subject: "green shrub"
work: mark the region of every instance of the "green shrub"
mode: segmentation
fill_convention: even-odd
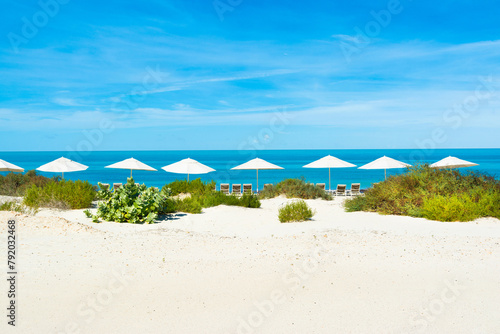
[[[289,203],[283,206],[279,209],[278,218],[281,223],[292,222],[299,222],[308,220],[312,218],[315,214],[312,209],[308,206],[304,200],[298,200]]]
[[[132,178],[128,178],[127,183],[112,192],[106,191],[101,187],[100,195],[108,199],[99,204],[97,212],[93,217],[95,222],[99,218],[109,221],[136,223],[152,223],[159,215],[167,212],[167,201],[169,194],[167,191],[160,191],[154,187],[148,187],[145,185],[136,184]]]
[[[479,218],[481,214],[480,210],[477,210],[477,205],[473,198],[466,194],[457,195],[456,193],[449,196],[438,195],[433,197],[425,198],[421,210],[422,216],[432,220],[445,221],[449,222],[452,221],[470,221]]]
[[[198,199],[194,198],[185,198],[182,200],[174,200],[173,205],[169,211],[176,212],[183,212],[187,213],[198,214],[202,213],[202,206]]]
[[[173,199],[168,206],[170,212],[182,212],[198,214],[202,212],[202,208],[206,208],[221,205],[238,206],[252,208],[259,208],[261,204],[257,196],[252,194],[244,194],[240,197],[233,195],[226,195],[218,191],[213,191],[204,195],[196,194],[181,200]]]
[[[269,198],[273,198],[283,194],[288,198],[313,199],[317,198],[321,198],[326,200],[330,200],[333,198],[326,191],[321,189],[313,184],[307,183],[304,178],[299,179],[286,179],[282,181],[275,185],[271,185],[263,189],[259,194],[260,198],[264,199]]]
[[[170,189],[170,193],[175,196],[181,193],[200,194],[205,194],[210,193],[215,191],[215,185],[216,185],[215,181],[206,182],[202,182],[200,178],[193,180],[189,181],[185,180],[177,180],[165,185],[162,190]]]
[[[41,186],[34,184],[26,191],[24,198],[24,204],[33,208],[45,207],[65,209],[80,209],[90,207],[92,202],[95,198],[96,194],[91,184],[87,181],[75,181],[67,180],[55,181],[53,180]]]
[[[30,170],[24,174],[18,173],[8,173],[6,176],[0,175],[0,195],[13,196],[23,196],[28,188],[34,185],[41,187],[48,183],[52,181],[56,181],[60,180],[60,177],[48,178],[44,176],[40,175],[39,176],[35,170]]]
[[[99,188],[97,192],[96,197],[98,200],[102,200],[106,201],[110,199],[113,195],[113,191],[110,189],[109,185],[105,187],[101,182],[98,182],[98,188]]]
[[[199,179],[188,181],[183,180],[181,181],[178,180],[166,185],[162,188],[162,191],[171,191],[172,195],[177,195],[181,193],[189,193],[191,196],[181,199],[172,198],[168,200],[166,207],[166,213],[181,212],[197,214],[201,213],[203,208],[207,208],[222,205],[227,205],[254,208],[259,208],[261,204],[257,196],[252,194],[244,194],[240,197],[233,195],[226,195],[219,191],[215,191],[215,182],[213,181],[204,183]]]
[[[405,215],[443,221],[467,221],[482,217],[490,216],[500,218],[500,182],[492,177],[487,175],[475,172],[461,173],[457,170],[435,169],[430,167],[426,164],[421,164],[410,168],[403,174],[389,177],[386,181],[378,183],[366,191],[364,195],[349,199],[344,202],[346,211],[370,211],[388,214]]]

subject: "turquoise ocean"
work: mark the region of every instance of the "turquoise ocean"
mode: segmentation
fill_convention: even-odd
[[[94,185],[98,182],[108,183],[125,182],[130,173],[130,170],[111,169],[103,167],[128,158],[133,157],[157,169],[157,172],[133,171],[134,181],[151,186],[162,186],[177,179],[185,179],[186,175],[167,173],[161,167],[189,157],[216,169],[212,173],[200,175],[191,175],[189,179],[200,178],[205,181],[214,180],[219,184],[224,183],[237,184],[252,183],[255,190],[256,180],[256,172],[251,170],[231,170],[229,169],[256,157],[263,159],[283,167],[283,170],[259,170],[259,185],[261,189],[264,183],[275,183],[287,178],[298,178],[303,177],[309,182],[317,183],[324,182],[328,189],[328,169],[311,169],[301,167],[329,154],[354,164],[359,167],[384,155],[412,164],[419,161],[432,163],[450,155],[479,164],[479,166],[460,169],[464,171],[471,170],[485,172],[500,179],[500,149],[445,149],[425,150],[403,149],[355,149],[351,150],[272,150],[250,151],[210,150],[198,151],[121,151],[63,152],[48,151],[38,152],[0,152],[0,158],[28,170],[36,168],[62,156],[90,166],[86,171],[65,173],[65,179],[78,180],[87,180]],[[362,188],[366,188],[384,179],[384,170],[363,170],[355,168],[333,168],[331,172],[332,189],[338,184],[361,183]],[[387,176],[404,172],[404,169],[387,170]],[[56,174],[39,172],[43,175],[52,176]]]

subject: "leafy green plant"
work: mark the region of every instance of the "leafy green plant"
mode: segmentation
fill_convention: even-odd
[[[97,192],[96,198],[99,200],[108,200],[112,197],[113,193],[110,189],[109,186],[110,185],[105,186],[100,182],[98,182],[98,186],[99,188]]]
[[[95,217],[108,221],[126,222],[135,224],[138,223],[153,223],[159,214],[164,213],[169,209],[166,206],[169,193],[165,191],[160,191],[154,187],[148,187],[145,185],[136,184],[132,178],[128,178],[127,183],[112,192],[112,195],[106,200],[100,203]]]
[[[321,189],[313,184],[307,183],[303,177],[299,179],[286,179],[282,181],[275,185],[271,185],[265,188],[260,192],[259,197],[263,199],[269,198],[273,198],[283,194],[288,198],[313,199],[317,198],[321,198],[327,200],[331,200],[332,198],[325,190]]]
[[[93,216],[91,212],[87,209],[83,211],[83,212],[87,218],[92,218]]]
[[[51,181],[41,186],[34,184],[26,191],[23,201],[25,205],[33,208],[46,207],[64,209],[80,209],[90,207],[92,202],[95,198],[96,194],[91,184],[87,181],[80,181],[62,180],[58,181],[52,180]]]
[[[467,194],[456,195],[458,194],[453,194],[449,196],[438,195],[433,197],[425,198],[421,210],[421,215],[429,219],[441,221],[470,221],[480,217],[480,211],[476,210],[476,201]]]
[[[346,211],[350,212],[357,211],[371,211],[386,214],[406,215],[442,221],[467,221],[482,217],[490,216],[500,218],[500,182],[491,176],[475,172],[462,173],[457,170],[447,170],[430,168],[426,163],[409,168],[406,173],[388,178],[386,181],[378,183],[367,191],[365,195],[346,200],[344,203]]]
[[[297,200],[286,204],[279,209],[278,218],[281,223],[292,222],[298,222],[305,221],[310,219],[314,216],[315,212],[310,208],[304,200]]]

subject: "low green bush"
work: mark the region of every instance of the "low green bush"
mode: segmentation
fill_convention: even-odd
[[[92,202],[95,198],[96,194],[91,184],[87,181],[79,181],[63,180],[57,181],[51,180],[51,181],[41,186],[34,184],[26,191],[23,201],[24,205],[34,208],[44,207],[64,209],[80,209],[90,207]]]
[[[194,180],[189,181],[185,180],[177,180],[165,185],[162,189],[170,189],[170,193],[175,196],[181,193],[200,194],[205,194],[210,193],[215,191],[215,185],[216,185],[215,181],[206,182],[206,183],[199,178]]]
[[[462,173],[457,170],[435,169],[430,167],[426,164],[420,164],[408,169],[406,173],[390,177],[385,181],[377,184],[365,192],[364,196],[355,197],[344,202],[345,208],[347,212],[360,211],[371,211],[386,214],[405,215],[443,221],[469,221],[477,218],[490,216],[500,218],[500,182],[491,176],[475,172]]]
[[[276,197],[283,194],[288,198],[313,199],[317,198],[321,198],[326,200],[330,200],[333,198],[326,191],[321,189],[313,184],[307,183],[304,178],[299,179],[286,179],[282,181],[277,184],[266,187],[260,192],[259,196],[261,199],[272,198]]]
[[[170,213],[175,212],[181,212],[197,214],[201,213],[203,208],[207,208],[222,205],[238,206],[252,208],[259,208],[261,204],[257,196],[252,194],[244,194],[240,197],[232,195],[226,195],[219,191],[215,191],[215,181],[206,182],[202,182],[200,178],[191,181],[179,180],[165,185],[161,191],[171,191],[172,195],[177,195],[181,193],[188,193],[191,195],[182,199],[170,198],[167,203],[167,207],[166,212]]]
[[[48,183],[52,181],[56,181],[60,180],[60,177],[47,178],[47,177],[40,175],[34,170],[30,170],[24,174],[18,173],[8,173],[6,176],[0,175],[0,195],[13,196],[23,196],[28,188],[34,185],[41,187]]]
[[[311,208],[307,204],[304,200],[297,200],[287,204],[283,206],[279,209],[278,218],[281,223],[292,222],[299,222],[308,220],[312,218],[315,214]]]
[[[257,196],[252,194],[244,194],[240,197],[233,195],[227,195],[220,192],[212,191],[214,192],[201,195],[199,194],[195,194],[181,200],[173,199],[169,207],[169,211],[174,212],[178,212],[193,213],[197,214],[202,212],[202,208],[206,208],[221,205],[238,206],[250,208],[259,208],[261,204]]]
[[[94,221],[98,221],[99,218],[107,221],[126,222],[135,224],[138,223],[153,223],[157,218],[159,214],[167,213],[168,209],[167,207],[169,194],[167,190],[161,191],[154,187],[148,187],[145,185],[136,184],[132,178],[128,178],[127,183],[113,191],[104,189],[100,183],[99,197],[107,199],[99,203],[96,215],[92,216]]]

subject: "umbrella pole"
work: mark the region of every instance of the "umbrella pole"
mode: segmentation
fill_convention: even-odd
[[[64,172],[62,172],[62,179],[64,179]]]
[[[187,175],[187,180],[189,184],[189,172]]]
[[[130,176],[132,179],[132,168],[130,171]]]
[[[257,194],[259,192],[258,181],[258,169],[256,170],[257,176],[257,181],[256,188]]]
[[[385,181],[387,178],[386,173],[386,169],[384,169]]]
[[[330,170],[331,170],[329,167],[329,191],[331,191],[331,175]]]

